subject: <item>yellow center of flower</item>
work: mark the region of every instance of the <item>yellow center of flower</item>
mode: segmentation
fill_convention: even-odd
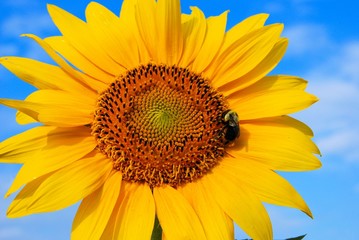
[[[221,159],[224,155],[224,124],[222,116],[227,109],[223,96],[213,89],[204,78],[185,69],[173,66],[147,64],[134,69],[119,77],[100,96],[92,128],[92,133],[97,141],[98,149],[113,161],[115,169],[121,172],[125,181],[146,183],[153,187],[168,184],[174,187],[193,181],[208,173]]]

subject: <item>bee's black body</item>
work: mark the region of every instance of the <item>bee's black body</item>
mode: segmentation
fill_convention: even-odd
[[[224,128],[224,132],[225,144],[226,144],[235,140],[240,134],[239,120],[238,117],[237,113],[231,110],[227,110],[223,113],[222,118],[225,125]]]

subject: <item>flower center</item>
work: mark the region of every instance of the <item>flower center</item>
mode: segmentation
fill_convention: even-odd
[[[99,98],[91,133],[96,137],[98,149],[113,161],[115,169],[121,172],[125,181],[147,183],[152,187],[168,184],[174,187],[196,180],[210,171],[224,156],[224,123],[221,116],[227,110],[223,95],[214,90],[204,78],[185,69],[174,66],[148,64],[132,70],[117,78]]]

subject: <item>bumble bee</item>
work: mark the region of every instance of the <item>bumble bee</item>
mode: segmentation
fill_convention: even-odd
[[[231,110],[226,110],[222,115],[222,120],[224,123],[225,124],[224,129],[224,137],[226,142],[224,143],[226,144],[230,142],[235,140],[240,134],[239,121],[238,114],[235,112]]]

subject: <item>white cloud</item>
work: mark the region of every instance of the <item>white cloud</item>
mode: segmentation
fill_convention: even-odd
[[[302,114],[316,131],[318,138],[317,142],[324,156],[329,155],[340,156],[348,162],[354,162],[359,163],[359,149],[358,145],[359,137],[359,73],[358,65],[359,61],[359,41],[357,42],[350,42],[343,44],[338,48],[336,53],[329,57],[327,61],[317,66],[306,74],[305,78],[310,82],[308,91],[313,93],[319,97],[320,101],[303,114]]]
[[[30,13],[32,14],[23,15],[21,14],[13,15],[5,19],[5,20],[0,27],[2,32],[4,36],[9,37],[17,37],[22,34],[25,33],[41,34],[41,33],[53,30],[54,26],[51,19],[48,14],[42,14]]]
[[[0,239],[9,239],[7,240],[14,239],[20,239],[20,237],[24,237],[23,234],[23,233],[20,228],[13,227],[11,228],[0,228]]]
[[[15,55],[19,52],[19,47],[15,44],[11,43],[9,44],[1,44],[0,47],[0,56],[4,56]]]
[[[304,23],[286,27],[283,35],[289,38],[289,44],[287,52],[287,55],[292,56],[304,55],[316,53],[319,53],[325,50],[331,49],[333,44],[331,42],[326,29],[324,26],[316,24]]]
[[[336,64],[340,64],[342,72],[341,73],[344,77],[349,78],[350,81],[355,81],[359,82],[359,78],[358,80],[359,74],[359,41],[357,42],[351,42],[345,45],[344,48],[342,55],[344,61],[339,60],[338,58]]]
[[[311,225],[311,219],[303,213],[296,209],[290,208],[285,208],[278,206],[267,204],[265,204],[273,225],[274,234],[275,239],[285,239],[291,237],[296,237],[305,233],[305,230],[309,223]]]
[[[331,80],[339,80],[344,83],[350,82],[352,83],[354,82],[359,83],[359,69],[358,65],[359,61],[359,40],[357,41],[353,41],[340,44],[336,44],[335,49],[336,50],[332,55],[327,58],[327,61],[320,64],[315,68],[309,72],[309,75],[315,77],[319,77],[322,82],[324,76],[328,82],[328,78]]]
[[[52,61],[50,57],[48,55],[36,42],[31,39],[27,38],[24,38],[23,41],[26,42],[26,48],[20,56],[30,58],[45,62],[50,62]]]
[[[284,11],[285,11],[286,8],[284,4],[277,2],[270,2],[266,3],[264,7],[265,11],[271,14],[276,13],[280,13]]]
[[[20,37],[21,34],[27,33],[31,33],[37,35],[41,37],[46,37],[53,34],[55,27],[51,19],[48,14],[37,14],[33,12],[31,14],[25,15],[16,14],[9,17],[0,22],[0,30],[2,34],[3,38],[0,47],[0,56],[20,55],[23,57],[33,58],[39,60],[51,61],[50,59],[44,51],[32,40],[24,37]]]
[[[318,145],[321,146],[321,151],[327,154],[342,152],[350,150],[350,148],[354,145],[356,145],[357,133],[352,131],[347,132],[344,128],[343,130],[330,134],[324,138],[323,138],[318,141]]]
[[[271,14],[276,13],[282,14],[289,11],[290,12],[296,15],[306,16],[307,15],[314,14],[315,12],[314,5],[312,2],[315,0],[290,0],[288,1],[268,1],[264,4],[263,8]]]
[[[353,188],[353,189],[355,193],[359,194],[359,183],[357,183]]]
[[[27,7],[32,6],[32,7],[38,4],[38,2],[37,1],[23,0],[12,0],[10,1],[4,1],[4,5],[5,4],[8,6],[16,7],[18,8],[23,7]]]

